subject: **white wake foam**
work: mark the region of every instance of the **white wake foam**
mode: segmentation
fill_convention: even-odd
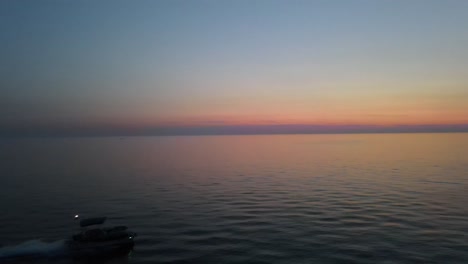
[[[1,247],[0,250],[0,258],[9,258],[27,256],[56,256],[60,255],[64,253],[66,248],[65,245],[65,240],[61,240],[52,242],[46,242],[39,240],[30,240],[22,243],[18,245]]]

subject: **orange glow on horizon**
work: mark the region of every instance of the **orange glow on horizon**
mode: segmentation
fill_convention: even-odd
[[[453,125],[468,124],[468,107],[465,103],[468,98],[468,93],[461,91],[445,94],[438,92],[415,93],[411,92],[397,92],[385,93],[374,91],[347,93],[333,93],[329,90],[315,95],[306,94],[302,97],[298,94],[293,93],[280,95],[271,93],[264,96],[260,95],[255,96],[232,98],[221,95],[214,95],[209,98],[196,96],[173,102],[148,102],[141,104],[139,108],[129,109],[118,116],[110,114],[97,115],[91,120],[79,120],[81,124],[89,126],[98,126],[119,127],[133,129],[164,127],[235,126],[291,125],[344,126],[379,126],[383,127],[421,125]]]
[[[129,120],[108,120],[105,122],[94,122],[97,123],[131,128],[154,127],[182,127],[205,126],[244,126],[267,125],[308,125],[331,126],[361,125],[376,126],[422,125],[445,125],[468,124],[468,120],[467,115],[446,115],[443,113],[434,113],[429,111],[411,115],[372,114],[362,115],[357,114],[339,115],[332,115],[334,114],[310,116],[304,115],[288,116],[284,115],[280,116],[252,115],[241,115],[237,116],[233,115],[220,115],[184,117],[160,118],[144,118],[146,119],[133,118]]]

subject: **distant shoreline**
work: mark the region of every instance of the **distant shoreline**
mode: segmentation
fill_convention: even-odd
[[[257,136],[280,135],[327,135],[366,134],[428,134],[451,133],[468,133],[468,128],[463,127],[459,127],[459,129],[448,129],[416,130],[396,128],[394,129],[375,129],[348,131],[273,131],[231,131],[227,130],[215,131],[171,131],[155,131],[152,133],[148,131],[143,132],[141,131],[133,133],[127,132],[103,133],[105,132],[90,132],[52,131],[36,133],[32,132],[4,133],[0,132],[0,139],[27,138],[81,138],[114,137],[118,138],[135,137],[160,137],[183,136]]]

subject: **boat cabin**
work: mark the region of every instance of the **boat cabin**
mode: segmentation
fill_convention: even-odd
[[[80,221],[80,226],[82,229],[80,233],[76,234],[72,237],[74,241],[87,242],[92,242],[113,240],[125,238],[132,238],[127,231],[127,226],[117,226],[109,228],[96,227],[96,226],[104,224],[107,218],[105,217],[99,217],[97,218],[92,218],[84,219]]]

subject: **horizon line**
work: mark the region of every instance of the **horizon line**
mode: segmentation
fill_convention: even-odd
[[[0,127],[0,138],[7,138],[55,137],[116,137],[139,136],[186,136],[245,135],[284,135],[307,134],[372,134],[395,133],[464,133],[468,132],[468,124],[443,124],[401,125],[361,125],[357,124],[351,125],[323,125],[301,124],[271,124],[267,125],[214,125],[184,126],[160,126],[137,128],[133,128],[110,126],[76,126],[51,127],[47,126],[41,127],[4,128]]]

